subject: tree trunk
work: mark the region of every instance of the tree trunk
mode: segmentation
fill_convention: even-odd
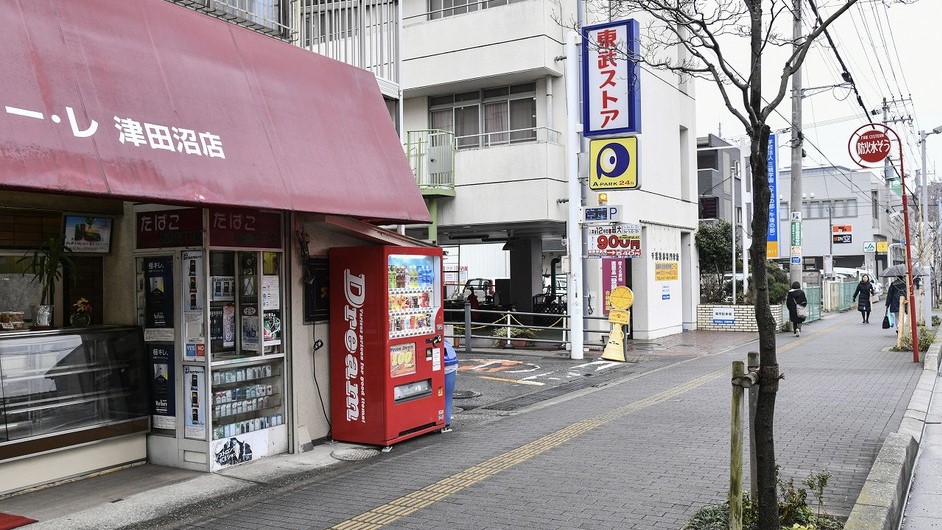
[[[773,432],[775,401],[779,378],[776,351],[776,325],[771,310],[769,299],[766,265],[767,255],[767,239],[769,220],[769,201],[773,200],[768,183],[768,149],[770,132],[768,126],[761,126],[750,131],[750,163],[753,185],[753,241],[750,250],[751,261],[750,265],[755,293],[755,310],[757,326],[759,331],[760,376],[759,381],[760,389],[756,410],[755,423],[759,528],[763,530],[778,530],[780,526],[777,499],[777,479]]]

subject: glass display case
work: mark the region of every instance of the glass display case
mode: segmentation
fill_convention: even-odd
[[[220,440],[278,426],[284,424],[283,371],[284,362],[281,253],[266,251],[238,251],[212,250],[210,254],[210,327],[212,440]]]
[[[282,341],[281,272],[281,252],[210,251],[210,344],[213,362],[262,355],[280,354],[284,352]]]
[[[284,423],[282,363],[278,360],[253,365],[214,369],[212,375],[213,397],[212,401],[213,439],[217,440],[276,426]]]
[[[0,460],[134,432],[149,430],[148,390],[149,382],[142,331],[136,327],[104,327],[0,333]]]

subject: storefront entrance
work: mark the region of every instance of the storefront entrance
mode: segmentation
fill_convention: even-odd
[[[156,209],[145,207],[135,212],[136,237],[135,254],[137,320],[144,329],[144,339],[153,376],[151,395],[152,433],[148,440],[148,457],[154,463],[208,471],[287,451],[286,398],[287,315],[284,306],[285,275],[282,213],[220,208],[196,209]],[[209,239],[203,247],[204,233]]]

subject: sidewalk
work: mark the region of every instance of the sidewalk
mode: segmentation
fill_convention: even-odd
[[[227,469],[215,474],[173,468],[145,463],[0,499],[0,512],[24,516],[39,521],[27,527],[33,529],[117,528],[164,517],[177,510],[209,500],[235,495],[262,486],[275,487],[330,468],[340,468],[350,463],[330,456],[335,451],[375,450],[375,448],[339,442],[316,445],[306,453],[277,455]],[[629,355],[642,354],[647,358],[656,357],[655,367],[695,355],[707,355],[753,342],[756,334],[710,331],[691,331],[657,339],[629,342]],[[477,358],[499,358],[510,356],[568,359],[569,352],[557,349],[506,349],[490,347],[473,349],[471,356]],[[599,358],[600,352],[586,352],[584,361],[572,360],[574,364]],[[529,387],[515,387],[510,384],[509,389],[522,394],[533,390]],[[458,358],[469,356],[461,349]]]
[[[942,429],[942,385],[938,385],[940,354],[942,347],[942,327],[934,329],[936,340],[925,352],[920,352],[923,370],[898,431],[890,434],[883,444],[845,526],[847,530],[896,529],[905,530],[942,529]]]
[[[439,526],[443,520],[456,522],[455,528],[679,528],[699,506],[722,499],[728,477],[728,406],[729,392],[729,362],[744,357],[754,333],[689,332],[659,341],[638,342],[647,356],[658,358],[646,372],[638,362],[627,377],[552,400],[509,417],[407,442],[390,454],[364,462],[339,462],[330,452],[359,447],[351,444],[321,445],[304,454],[274,456],[214,474],[196,473],[146,465],[0,500],[0,511],[28,516],[43,521],[27,528],[117,528],[127,525],[171,524],[170,516],[185,516],[184,522],[212,516],[211,528],[256,527],[263,514],[269,527],[325,527],[385,507],[399,495],[411,496],[445,480],[461,486],[433,508],[412,513],[405,528]],[[857,315],[843,314],[809,325],[799,340],[784,332],[776,336],[786,380],[779,392],[783,407],[777,410],[777,452],[784,473],[801,478],[809,471],[834,471],[828,507],[847,515],[874,460],[879,442],[898,427],[917,380],[916,367],[901,354],[885,352],[891,336],[877,325],[860,326]],[[496,459],[506,463],[481,482],[466,473]],[[518,452],[529,447],[560,447],[551,453]],[[575,432],[572,427],[592,423],[592,430]],[[143,483],[159,476],[167,477],[165,483]],[[527,498],[525,507],[512,501]]]
[[[938,373],[934,379],[934,386],[923,433],[919,445],[919,450],[913,473],[913,477],[900,528],[902,530],[942,529],[942,386],[938,382]],[[938,335],[936,340],[942,340]]]

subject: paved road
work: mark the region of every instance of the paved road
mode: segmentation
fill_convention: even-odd
[[[616,378],[525,407],[463,424],[464,411],[455,418],[455,432],[425,436],[396,446],[392,452],[256,497],[223,499],[194,512],[177,514],[176,526],[207,528],[265,528],[426,529],[446,526],[450,528],[631,529],[678,529],[701,505],[723,501],[728,479],[729,362],[743,359],[754,344],[711,355],[675,355],[672,360],[653,367]],[[779,333],[780,364],[785,377],[777,398],[776,449],[783,476],[800,480],[812,472],[829,471],[833,474],[825,499],[828,512],[847,516],[885,436],[898,426],[922,368],[906,354],[888,352],[894,337],[877,324],[861,325],[855,312],[811,324],[800,339]]]

